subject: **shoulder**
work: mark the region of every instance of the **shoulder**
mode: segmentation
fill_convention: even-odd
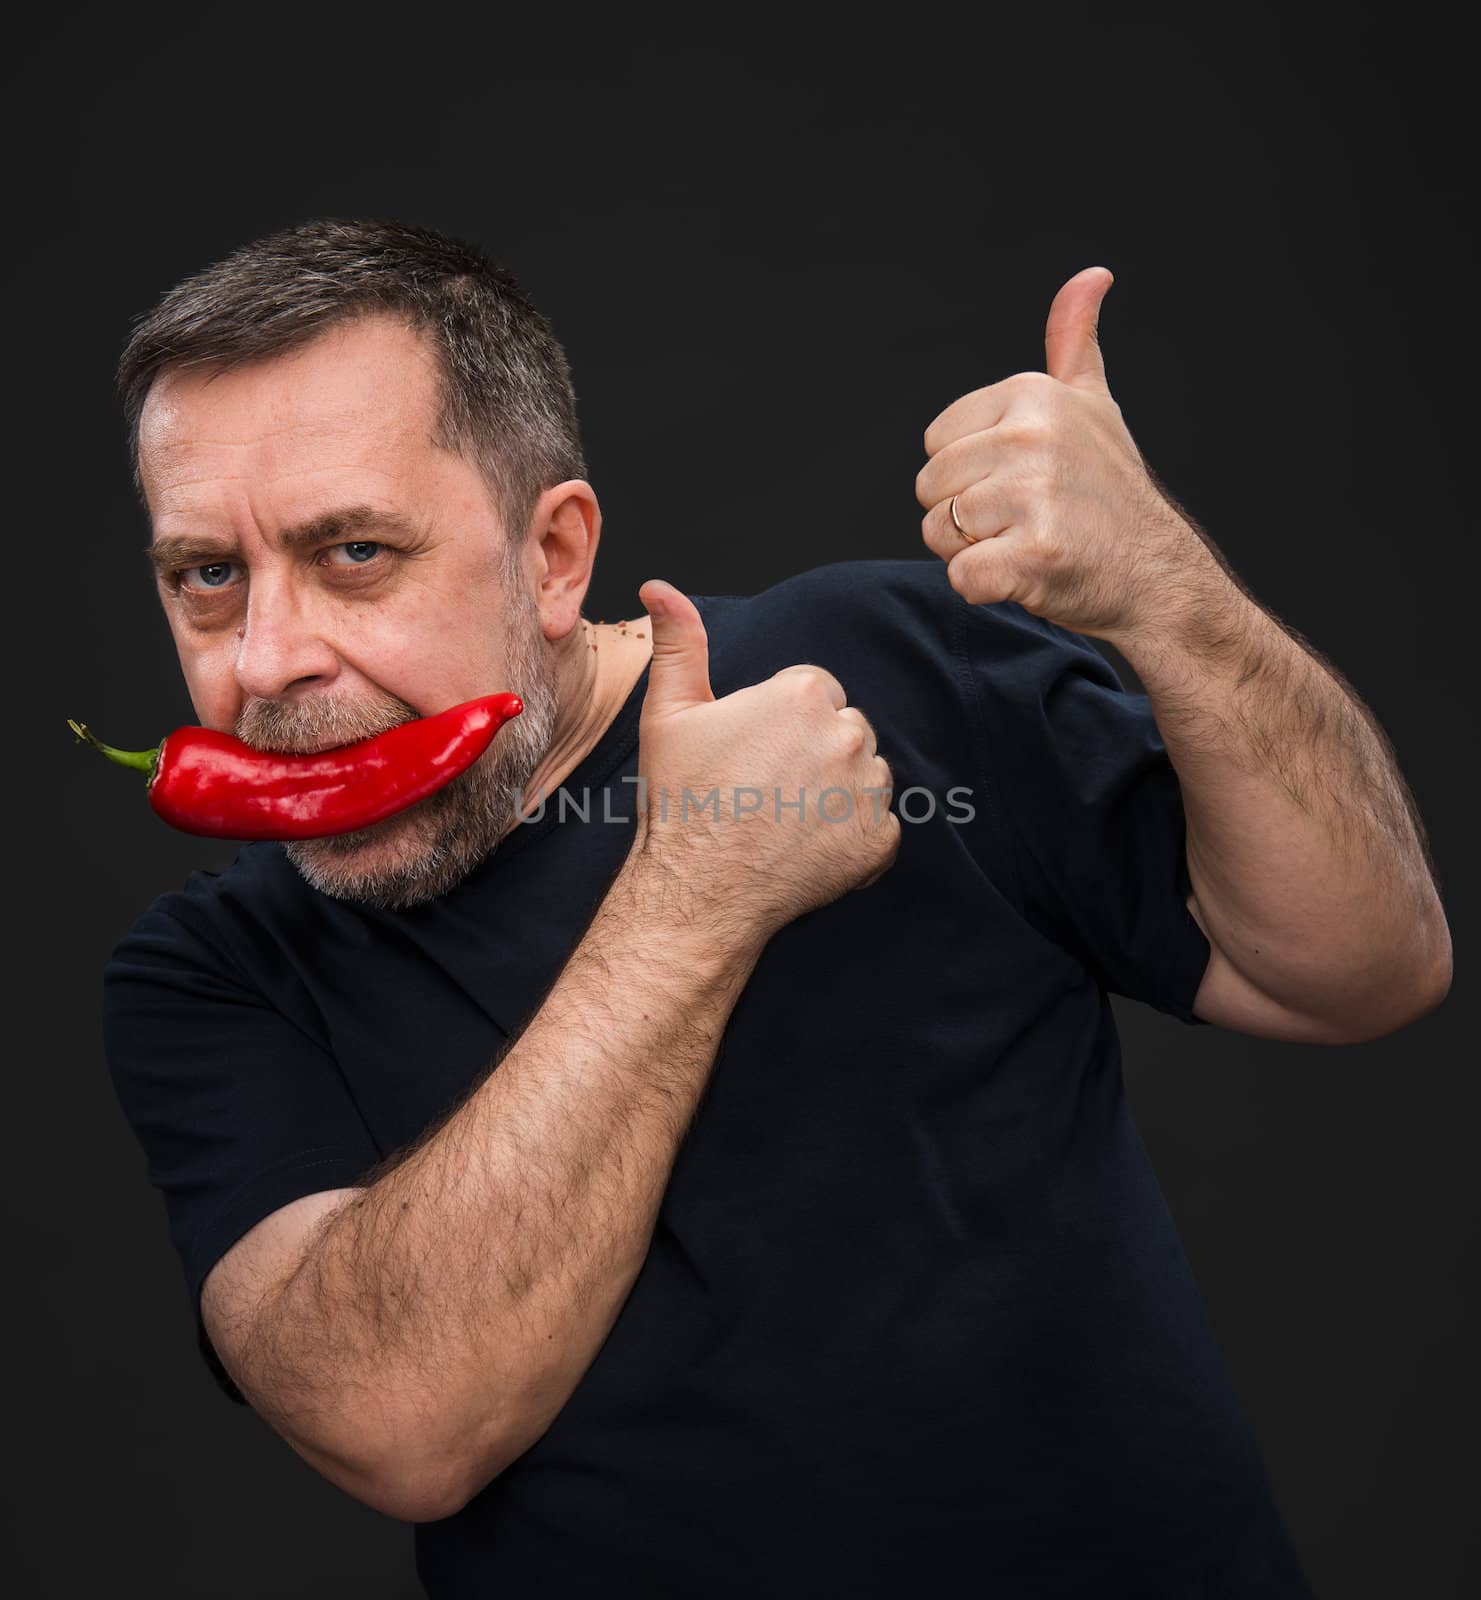
[[[820,630],[825,636],[891,621],[930,625],[947,600],[962,603],[947,579],[944,564],[934,559],[852,559],[827,564],[796,573],[751,596],[698,597],[700,604],[719,608],[719,615],[743,620],[745,625],[804,626]]]
[[[105,969],[105,983],[136,973],[141,965],[179,964],[233,971],[241,965],[237,952],[253,925],[262,922],[304,886],[278,844],[267,842],[245,843],[229,866],[219,870],[202,869],[191,872],[181,886],[158,894],[136,918],[114,946]]]
[[[298,874],[277,843],[263,841],[243,845],[230,867],[192,872],[181,886],[158,895],[136,918],[111,949],[102,973],[102,1016],[105,1039],[116,1079],[132,1069],[148,1072],[163,1040],[199,1039],[212,1030],[225,1029],[224,1037],[247,1049],[246,1021],[275,1012],[322,1050],[328,1040],[304,959],[331,933],[321,898]]]
[[[841,662],[872,681],[877,672],[950,683],[971,697],[983,681],[1033,677],[1070,662],[1109,672],[1109,666],[1091,642],[1029,612],[1015,602],[971,605],[953,587],[939,558],[851,559],[823,565],[789,577],[752,596],[696,596],[714,648],[714,659],[738,682],[754,681],[755,671],[773,671],[797,661]]]

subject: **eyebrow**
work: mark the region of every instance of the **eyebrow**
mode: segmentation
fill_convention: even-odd
[[[411,519],[402,513],[361,504],[332,509],[298,525],[282,530],[274,541],[279,549],[288,552],[323,543],[373,532],[387,532],[409,537],[416,531]],[[240,553],[235,541],[218,540],[202,535],[168,535],[156,539],[144,549],[155,569],[160,573],[238,557]]]

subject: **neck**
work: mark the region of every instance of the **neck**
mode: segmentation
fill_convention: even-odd
[[[652,623],[645,613],[630,621],[593,623],[582,617],[566,640],[557,674],[561,710],[551,744],[524,790],[525,814],[539,809],[542,793],[548,798],[591,752],[625,703],[652,654]]]

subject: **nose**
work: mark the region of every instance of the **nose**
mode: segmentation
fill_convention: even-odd
[[[338,656],[315,621],[311,607],[297,594],[288,575],[254,575],[249,589],[246,621],[238,631],[236,678],[245,696],[266,700],[281,699],[296,689],[329,682],[338,674]]]

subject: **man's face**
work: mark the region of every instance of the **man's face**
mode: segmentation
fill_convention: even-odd
[[[556,658],[546,631],[559,638],[576,620],[568,586],[545,616],[535,598],[542,558],[517,529],[512,548],[476,467],[431,443],[438,401],[435,355],[415,332],[378,316],[330,330],[299,350],[216,376],[186,370],[156,379],[140,419],[140,469],[151,514],[161,597],[199,722],[263,749],[305,753],[348,743],[491,692],[514,691],[525,705],[473,766],[430,798],[371,828],[285,847],[303,876],[325,893],[382,906],[412,905],[450,889],[484,858],[514,821],[516,799],[550,744],[558,710]],[[332,517],[350,508],[364,508],[346,523]]]

